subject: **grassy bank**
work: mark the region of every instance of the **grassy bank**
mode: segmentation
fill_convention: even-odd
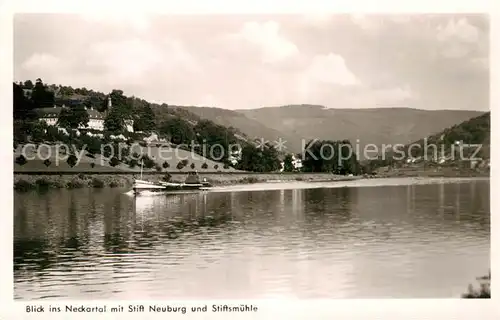
[[[72,175],[67,174],[61,175],[49,174],[51,175],[36,175],[14,174],[14,189],[20,191],[26,191],[38,189],[57,189],[64,188],[71,189],[82,188],[127,187],[131,186],[135,178],[139,178],[138,174],[89,174],[80,173]],[[306,181],[312,182],[335,181],[358,179],[363,178],[359,176],[355,177],[342,176],[325,173],[297,173],[289,174],[271,173],[259,174],[251,173],[247,174],[243,173],[234,173],[230,174],[218,173],[199,173],[200,177],[215,185],[226,185],[245,184],[265,182]],[[172,182],[183,182],[186,177],[186,174],[174,174],[170,177]],[[155,181],[160,179],[163,175],[155,174],[144,174],[142,179]]]
[[[490,175],[489,169],[475,169],[455,167],[432,167],[426,168],[422,167],[406,168],[390,168],[386,167],[377,170],[377,177],[389,178],[392,177],[450,177],[448,178],[457,177],[489,177]]]

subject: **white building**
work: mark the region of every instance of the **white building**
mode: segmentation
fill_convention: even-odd
[[[228,159],[231,163],[233,166],[237,165],[240,160],[241,162],[241,150],[236,150],[232,151],[228,158]]]
[[[292,165],[294,169],[294,171],[300,171],[303,165],[302,164],[302,160],[298,158],[295,157],[295,155],[292,155]],[[284,160],[281,164],[280,172],[283,172],[284,170]]]
[[[98,131],[104,131],[104,122],[106,114],[93,109],[94,108],[86,108],[89,115],[89,121],[86,127],[81,125],[78,129],[92,129]],[[64,104],[60,107],[55,106],[52,108],[43,108],[38,110],[40,115],[40,120],[46,122],[50,126],[57,126],[59,115],[63,108],[67,108]],[[133,120],[125,120],[125,127],[128,132],[133,132]],[[108,111],[112,108],[111,100],[112,99],[108,98]]]

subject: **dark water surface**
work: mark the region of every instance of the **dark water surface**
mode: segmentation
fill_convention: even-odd
[[[459,297],[476,277],[487,273],[490,261],[490,212],[489,180],[429,184],[254,191],[234,191],[167,196],[161,195],[134,198],[117,189],[50,191],[44,194],[36,193],[14,194],[14,293],[16,299],[130,299],[261,298],[284,297],[311,298],[414,298]]]

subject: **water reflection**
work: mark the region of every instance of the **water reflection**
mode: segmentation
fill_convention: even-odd
[[[293,296],[302,298],[335,297],[458,297],[470,280],[487,269],[489,262],[489,181],[468,183],[325,189],[321,188],[239,192],[228,192],[146,196],[136,198],[123,194],[123,190],[87,190],[16,194],[14,220],[14,269],[16,298],[29,299],[55,297],[78,299],[92,298],[96,292],[103,298],[256,298]]]

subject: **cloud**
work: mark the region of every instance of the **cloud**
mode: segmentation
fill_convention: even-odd
[[[42,53],[34,53],[20,66],[24,69],[42,73],[45,71],[60,67],[61,61],[59,58],[50,54]]]
[[[136,81],[139,77],[143,77],[148,72],[162,64],[162,55],[155,46],[139,39],[128,40],[115,42],[104,42],[96,43],[90,46],[88,52],[84,53],[85,64],[90,67],[100,67],[105,72],[118,79],[126,78],[130,81]]]
[[[479,32],[477,28],[470,24],[464,17],[458,20],[452,19],[444,26],[439,26],[437,32],[437,39],[440,41],[455,41],[457,40],[461,42],[474,43],[478,41],[479,36]]]
[[[475,45],[479,40],[480,34],[479,29],[469,23],[467,19],[461,18],[460,20],[452,19],[444,25],[438,25],[437,30],[436,39],[440,42],[441,54],[446,58],[454,59],[464,57],[471,53],[472,51],[477,50]]]
[[[374,92],[374,98],[377,102],[377,104],[387,104],[389,105],[395,103],[400,103],[411,99],[415,99],[417,96],[415,92],[408,86],[404,86],[400,87],[389,88],[376,90]]]
[[[346,65],[344,58],[342,56],[332,53],[315,56],[306,70],[304,75],[309,81],[320,82],[335,85],[347,86],[359,84],[359,81]]]
[[[16,81],[40,78],[45,82],[89,88],[105,92],[115,88],[124,90],[125,94],[138,96],[151,101],[185,105],[204,104],[235,109],[301,103],[316,103],[331,107],[355,108],[382,105],[408,105],[425,109],[448,108],[465,109],[476,108],[487,109],[489,91],[489,40],[488,19],[478,15],[368,15],[358,16],[322,14],[318,15],[214,16],[144,16],[130,13],[126,15],[103,14],[88,16],[57,14],[23,14],[16,16],[14,23],[14,72]]]
[[[256,22],[251,22],[245,23],[242,29],[237,34],[231,35],[234,40],[246,42],[255,46],[259,49],[263,63],[269,63],[278,62],[293,56],[297,55],[299,51],[296,45],[280,34],[280,26],[275,20],[262,23]]]
[[[150,27],[150,23],[147,15],[134,12],[117,12],[111,13],[103,11],[104,12],[97,12],[82,14],[81,16],[83,20],[92,24],[98,24],[116,27],[120,27],[127,26],[138,32],[144,32],[148,31]]]
[[[379,16],[375,15],[376,16],[369,16],[362,14],[355,14],[351,15],[351,21],[358,27],[364,31],[369,32],[375,33],[379,31],[383,26],[383,24],[384,20]]]

